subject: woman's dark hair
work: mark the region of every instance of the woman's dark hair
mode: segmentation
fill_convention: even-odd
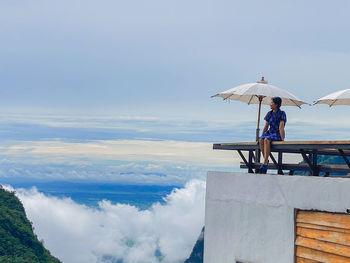
[[[279,108],[280,108],[282,103],[282,99],[279,97],[273,97],[272,100],[277,106]]]

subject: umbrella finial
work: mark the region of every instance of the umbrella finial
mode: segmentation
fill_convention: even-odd
[[[264,77],[263,75],[260,81],[257,81],[257,83],[261,83],[265,84],[269,83],[264,79]]]

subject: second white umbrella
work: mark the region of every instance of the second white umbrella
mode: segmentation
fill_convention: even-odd
[[[342,105],[349,105],[350,107],[350,89],[344,89],[346,90],[341,90],[330,94],[323,97],[317,100],[314,104],[328,104],[331,108],[331,106]]]

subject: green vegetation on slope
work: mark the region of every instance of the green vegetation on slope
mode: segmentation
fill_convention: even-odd
[[[0,185],[0,263],[59,263],[59,260],[50,255],[50,252],[44,248],[43,244],[39,241],[36,235],[34,234],[31,222],[27,219],[25,211],[22,204],[13,192],[6,191]]]

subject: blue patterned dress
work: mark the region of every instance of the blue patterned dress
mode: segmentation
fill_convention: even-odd
[[[280,121],[284,121],[285,125],[287,120],[285,112],[279,109],[276,113],[272,110],[267,113],[264,119],[264,120],[268,122],[269,126],[269,129],[259,137],[262,139],[266,138],[272,141],[281,141],[282,139],[280,135],[279,129]]]

